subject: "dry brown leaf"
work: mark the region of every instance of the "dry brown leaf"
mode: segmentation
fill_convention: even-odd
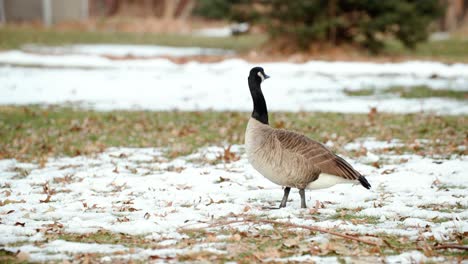
[[[373,162],[371,165],[376,168],[380,168],[381,167],[379,163],[380,162]]]
[[[121,223],[124,222],[128,222],[131,220],[125,216],[124,217],[118,218],[117,217],[117,222]]]
[[[280,129],[285,127],[285,122],[281,120],[280,121],[276,121],[274,124],[274,127]]]
[[[27,262],[29,260],[30,256],[27,252],[21,251],[20,251],[16,254],[16,258],[18,262]]]
[[[208,206],[212,204],[217,204],[226,203],[226,201],[224,200],[214,201],[210,196],[210,202],[205,205]]]
[[[396,168],[391,168],[393,169],[386,169],[380,173],[383,175],[390,174],[396,171]]]
[[[222,155],[217,157],[217,159],[222,160],[227,163],[239,160],[240,158],[236,153],[232,152],[231,151],[231,145],[227,146],[229,147],[224,148],[223,154]]]
[[[217,237],[213,234],[211,234],[211,233],[207,235],[206,240],[208,242],[215,242],[217,241]]]
[[[377,116],[378,112],[376,107],[371,107],[371,108],[368,114],[368,119],[371,124],[375,124],[375,120]]]
[[[258,252],[257,252],[253,254],[256,258],[260,260],[271,259],[280,258],[281,256],[280,251],[279,253],[278,249],[271,247],[269,247],[264,250],[266,251]]]
[[[289,248],[298,246],[299,242],[300,242],[298,238],[297,237],[295,238],[290,238],[286,239],[283,241],[283,245]]]
[[[241,239],[241,235],[237,233],[235,234],[231,237],[232,239],[232,240],[236,241],[240,241]]]
[[[51,196],[52,195],[47,195],[46,199],[42,200],[40,200],[40,203],[46,203],[50,202]]]

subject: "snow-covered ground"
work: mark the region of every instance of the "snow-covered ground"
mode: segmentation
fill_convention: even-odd
[[[229,27],[223,27],[219,28],[206,28],[194,31],[194,35],[196,35],[210,37],[228,37],[232,35],[232,29]]]
[[[193,56],[216,55],[233,55],[235,52],[227,50],[210,48],[188,47],[178,47],[149,45],[135,45],[113,44],[81,44],[79,45],[58,46],[54,47],[33,45],[27,45],[22,48],[22,50],[33,53],[62,55],[67,54],[94,55],[102,56],[121,57],[131,56],[136,57],[147,57],[168,56],[172,57]]]
[[[364,164],[359,160],[350,162],[366,176],[373,187],[370,191],[356,185],[338,185],[328,189],[305,192],[310,209],[319,200],[325,206],[312,215],[309,209],[300,209],[299,195],[295,189],[291,194],[288,206],[280,210],[265,210],[264,206],[278,206],[282,193],[281,187],[275,185],[261,176],[248,164],[242,147],[233,145],[232,149],[241,159],[230,163],[211,162],[224,152],[219,146],[200,149],[197,153],[169,161],[162,154],[162,149],[112,148],[94,157],[66,157],[50,159],[42,169],[38,164],[23,163],[13,160],[0,160],[0,183],[4,205],[0,207],[0,247],[13,252],[20,250],[32,261],[44,261],[70,258],[79,253],[96,253],[107,255],[101,260],[110,262],[112,258],[128,258],[144,260],[151,256],[157,256],[162,259],[172,257],[189,252],[209,251],[218,254],[228,254],[226,238],[223,234],[213,238],[210,243],[202,242],[182,248],[172,247],[188,236],[182,231],[186,228],[207,228],[217,234],[227,225],[210,226],[221,221],[253,216],[285,222],[330,228],[357,235],[385,234],[406,237],[411,241],[432,237],[441,243],[452,240],[454,235],[468,232],[468,202],[466,198],[468,185],[468,157],[458,157],[448,160],[436,160],[415,155],[400,156],[387,154],[374,155],[385,164],[379,169]],[[158,249],[132,248],[121,245],[71,242],[58,239],[46,240],[46,233],[90,233],[104,230],[116,234],[140,235],[158,242]],[[427,261],[444,262],[444,257],[428,258],[418,251],[412,251],[388,257],[383,261],[398,263]],[[349,221],[333,218],[340,209],[355,211],[358,216],[375,218],[375,223]],[[252,232],[273,227],[268,224],[260,225],[246,222],[229,225],[235,229]],[[299,260],[331,263],[338,260],[334,257],[325,257],[305,255],[277,261]],[[368,150],[388,147],[387,143],[365,139]],[[327,235],[318,235],[313,239],[323,245],[331,238]],[[360,145],[362,141],[357,141],[344,148],[353,149]],[[391,146],[397,146],[397,142],[390,142]],[[47,192],[52,196],[47,199]]]
[[[103,55],[117,55],[134,54],[138,56],[150,56],[156,54],[171,54],[166,50],[159,50],[155,47],[125,46],[77,46],[67,53],[67,48],[60,48],[60,54],[29,53],[22,51],[8,51],[0,53],[0,104],[51,104],[78,103],[83,106],[103,110],[122,109],[179,110],[235,110],[250,111],[252,106],[246,78],[251,67],[261,65],[272,78],[263,83],[263,88],[270,110],[298,111],[327,111],[349,113],[367,113],[371,107],[377,107],[377,111],[403,113],[425,111],[446,114],[468,114],[468,104],[466,100],[457,100],[442,98],[405,99],[393,94],[380,94],[369,96],[349,96],[343,91],[370,88],[378,90],[397,85],[408,86],[425,85],[435,89],[450,89],[468,92],[468,64],[453,64],[449,65],[436,62],[424,62],[414,61],[397,63],[344,62],[311,61],[303,64],[285,63],[264,63],[254,64],[238,59],[232,59],[214,63],[191,62],[183,64],[177,64],[163,58],[153,58],[130,60],[113,60]],[[174,56],[193,55],[198,51],[178,49]]]
[[[194,31],[194,35],[196,35],[208,37],[228,37],[233,35],[234,34],[240,34],[245,33],[249,30],[250,26],[248,23],[238,23],[236,24],[232,24],[229,26],[210,28],[205,28]]]

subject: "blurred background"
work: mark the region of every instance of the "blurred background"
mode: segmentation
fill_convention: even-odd
[[[312,55],[328,58],[346,58],[354,56],[363,56],[368,52],[390,56],[400,56],[411,55],[444,59],[466,59],[463,55],[467,46],[465,38],[468,33],[468,2],[463,0],[395,1],[384,3],[373,1],[295,1],[289,4],[283,1],[243,0],[220,1],[215,0],[23,0],[0,0],[0,21],[3,25],[1,35],[1,48],[17,48],[26,42],[32,42],[52,45],[71,43],[110,43],[167,44],[181,46],[193,45],[236,49],[245,53],[249,51],[279,55],[296,53],[300,51],[303,56]],[[207,41],[199,36],[226,38],[233,35],[244,35],[249,36],[233,42],[230,38]],[[115,35],[122,32],[139,33],[138,35]],[[177,34],[171,39],[167,34]],[[431,44],[422,44],[429,39]],[[52,34],[58,30],[63,34]],[[10,31],[21,31],[14,34]],[[98,32],[106,34],[92,34]],[[79,32],[83,34],[71,34]]]

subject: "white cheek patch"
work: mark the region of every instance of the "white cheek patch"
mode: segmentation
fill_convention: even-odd
[[[258,76],[262,79],[262,83],[265,79],[265,76],[260,72],[258,72]]]

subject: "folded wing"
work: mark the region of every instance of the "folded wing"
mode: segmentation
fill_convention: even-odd
[[[280,143],[282,148],[291,152],[302,156],[310,162],[316,167],[320,169],[321,172],[341,177],[350,180],[358,180],[367,188],[370,186],[363,176],[357,171],[346,161],[332,152],[326,147],[320,143],[300,134],[282,129],[277,129],[274,133],[275,137]]]

